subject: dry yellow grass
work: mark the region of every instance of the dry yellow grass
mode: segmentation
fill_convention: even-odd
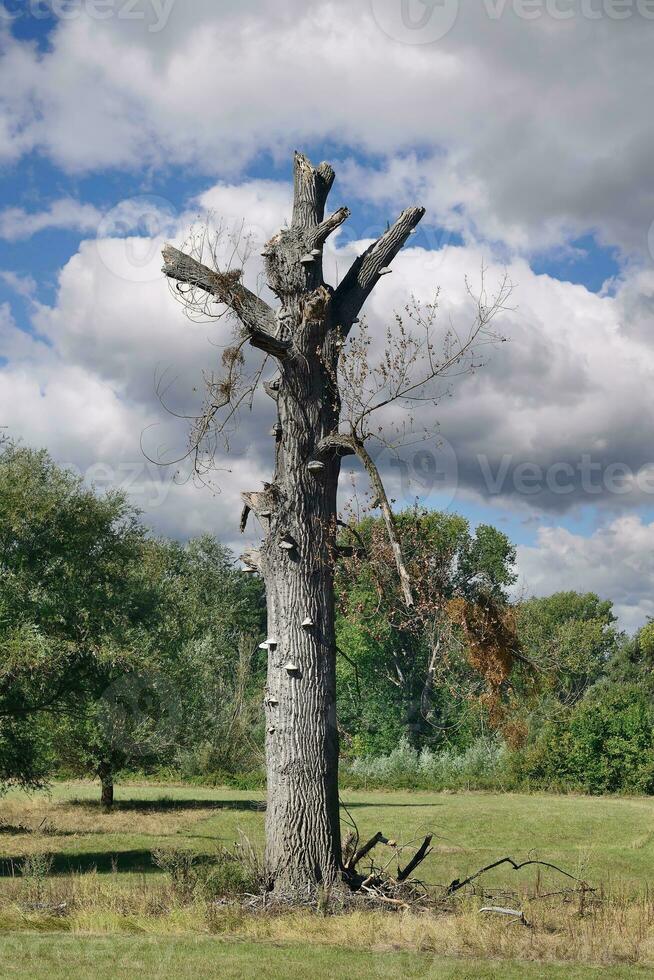
[[[21,853],[30,853],[47,850],[56,851],[61,849],[63,837],[72,839],[92,835],[126,835],[135,834],[158,837],[189,833],[194,824],[210,818],[215,812],[210,803],[204,808],[199,806],[190,811],[182,806],[176,807],[171,799],[169,807],[162,809],[160,804],[149,809],[146,805],[136,810],[116,808],[112,813],[105,813],[96,805],[88,805],[86,801],[64,802],[39,795],[31,798],[6,800],[2,802],[0,817],[1,849]]]
[[[531,926],[499,916],[481,914],[479,899],[466,899],[448,913],[357,910],[341,914],[322,914],[313,910],[290,912],[252,912],[235,903],[181,902],[166,879],[143,876],[126,889],[119,884],[120,875],[91,874],[47,877],[35,899],[33,883],[17,878],[9,882],[0,901],[0,931],[64,931],[77,935],[115,935],[136,933],[150,936],[219,935],[225,938],[265,942],[329,945],[352,949],[421,951],[468,958],[488,958],[537,962],[654,967],[654,900],[644,893],[639,899],[614,894],[580,905],[580,899],[525,899],[520,903]]]

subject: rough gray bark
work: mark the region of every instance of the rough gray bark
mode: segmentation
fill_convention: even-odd
[[[260,573],[265,580],[268,612],[268,669],[265,701],[268,804],[266,818],[266,863],[271,880],[278,893],[306,893],[318,884],[333,885],[342,873],[338,792],[338,739],[336,716],[334,592],[337,516],[337,491],[341,458],[350,449],[328,439],[338,433],[340,400],[336,384],[339,345],[376,282],[424,213],[420,207],[406,210],[391,229],[356,262],[336,291],[323,282],[322,247],[327,238],[350,214],[344,207],[325,219],[324,208],[335,174],[326,162],[314,168],[306,157],[296,153],[294,163],[294,203],[291,223],[268,242],[263,253],[268,283],[281,302],[276,313],[241,285],[239,273],[215,273],[169,246],[164,250],[165,274],[174,279],[201,287],[231,308],[241,319],[253,345],[278,358],[279,377],[265,386],[277,407],[275,476],[262,492],[244,492],[243,528],[251,510],[259,517],[266,533],[259,549],[242,556],[247,568]]]

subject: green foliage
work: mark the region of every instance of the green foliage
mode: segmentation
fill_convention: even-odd
[[[617,648],[620,639],[615,623],[611,602],[601,600],[593,593],[560,592],[544,598],[533,598],[519,605],[517,618],[519,634],[523,650],[529,659],[541,667],[541,688],[561,702],[570,704],[582,697],[585,691],[602,676]]]
[[[184,545],[163,539],[144,543],[142,575],[154,599],[149,616],[143,625],[148,637],[135,670],[105,673],[103,689],[88,701],[83,716],[59,721],[55,734],[58,757],[76,771],[101,775],[104,770],[110,774],[135,765],[143,768],[177,763],[188,776],[220,770],[238,772],[252,768],[260,758],[260,680],[256,675],[254,657],[262,625],[261,588],[233,569],[232,555],[211,536],[203,536]],[[249,629],[255,634],[247,638],[243,631]]]
[[[520,776],[542,786],[573,788],[592,793],[630,792],[635,793],[654,793],[654,705],[649,692],[640,686],[603,683],[599,684],[565,716],[547,724],[535,744],[529,747],[518,761],[517,770]]]
[[[220,771],[234,775],[259,767],[263,759],[263,714],[261,709],[266,666],[265,657],[257,647],[265,628],[265,603],[261,582],[234,570],[232,553],[209,535],[182,545],[172,542],[158,542],[162,566],[163,606],[167,612],[162,643],[167,650],[174,651],[168,671],[176,690],[180,692],[181,708],[176,743],[175,757],[186,776],[206,775]]]
[[[47,733],[34,717],[0,718],[0,794],[14,783],[25,788],[35,788],[42,785],[50,769],[50,745]]]
[[[0,783],[38,784],[54,764],[72,773],[100,775],[109,783],[117,770],[172,762],[177,752],[186,753],[206,745],[211,765],[234,771],[255,765],[263,734],[257,730],[262,679],[254,655],[264,615],[261,587],[234,570],[231,553],[208,535],[185,544],[149,538],[136,512],[118,491],[99,495],[43,453],[7,444],[0,453]]]
[[[46,453],[5,444],[0,454],[0,751],[3,780],[32,783],[41,778],[48,764],[39,752],[39,714],[77,709],[88,691],[96,690],[106,672],[131,662],[143,648],[143,633],[139,629],[151,598],[142,586],[141,561],[144,534],[136,513],[119,492],[98,496],[76,477],[55,465]]]
[[[638,638],[643,655],[651,666],[654,661],[654,621],[650,620],[646,625],[642,627],[638,634]]]
[[[181,772],[190,781],[246,787],[261,786],[264,736],[262,704],[267,658],[257,647],[265,627],[265,605],[261,581],[236,571],[230,551],[208,534],[185,543],[151,538],[121,493],[97,494],[43,453],[6,444],[0,448],[0,790],[12,784],[37,787],[54,771],[100,777],[107,783],[128,770]],[[355,527],[370,560],[349,559],[338,567],[338,704],[346,781],[353,785],[430,787],[552,786],[598,792],[654,792],[654,623],[649,622],[632,639],[618,633],[611,603],[591,593],[563,592],[509,606],[515,550],[504,534],[483,524],[473,534],[462,516],[411,510],[397,516],[397,525],[416,601],[412,611],[405,608],[383,522],[370,517]],[[455,609],[485,610],[491,607],[517,623],[516,650],[520,655],[497,683],[503,739],[487,736],[490,713],[483,659],[489,645],[477,644]],[[231,864],[215,878],[237,874]]]
[[[24,857],[20,863],[20,870],[25,901],[30,905],[39,905],[45,901],[47,883],[53,864],[53,855],[45,852],[35,852]]]
[[[407,612],[399,587],[397,573],[382,520],[368,517],[355,528],[366,545],[368,558],[364,563],[349,562],[338,570],[337,587],[339,614],[337,621],[338,646],[342,652],[338,665],[339,716],[344,732],[348,755],[382,754],[390,752],[403,736],[415,747],[453,745],[463,748],[473,740],[478,730],[477,698],[484,688],[478,672],[471,666],[461,634],[449,617],[448,603],[457,598],[472,602],[491,599],[501,605],[507,601],[507,590],[514,580],[515,550],[504,534],[489,526],[479,526],[474,536],[466,519],[453,514],[412,510],[397,515],[397,526],[414,593],[415,607]]]
[[[175,895],[183,902],[189,902],[197,898],[201,898],[207,901],[236,896],[259,890],[261,885],[257,875],[257,869],[249,859],[249,853],[235,855],[223,848],[210,857],[205,856],[199,857],[190,850],[183,848],[160,848],[153,851],[153,862],[169,876]]]
[[[629,638],[623,637],[607,667],[607,677],[611,682],[641,684],[650,691],[654,693],[654,623],[650,621],[638,631],[634,637]]]

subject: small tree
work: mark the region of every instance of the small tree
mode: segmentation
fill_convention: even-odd
[[[327,162],[314,168],[305,155],[294,154],[294,202],[291,222],[267,243],[263,254],[268,285],[280,302],[276,311],[243,284],[240,269],[221,270],[201,261],[206,238],[192,238],[190,255],[169,245],[163,251],[165,275],[177,283],[176,291],[191,314],[212,313],[209,300],[234,314],[242,327],[235,344],[224,351],[225,377],[209,380],[208,408],[197,421],[191,450],[198,465],[207,446],[209,466],[214,460],[216,435],[225,434],[225,419],[233,420],[245,394],[261,379],[263,367],[244,385],[242,348],[247,342],[277,364],[278,374],[263,385],[276,405],[274,475],[262,490],[243,493],[242,529],[253,512],[265,530],[261,548],[243,556],[247,568],[264,576],[268,614],[268,670],[265,702],[267,775],[266,860],[271,881],[278,892],[304,894],[319,882],[329,887],[339,879],[341,868],[336,710],[334,568],[337,555],[337,491],[342,457],[356,454],[370,477],[384,518],[407,605],[413,601],[387,493],[366,444],[372,436],[371,416],[391,405],[406,407],[410,419],[417,400],[435,404],[442,393],[442,380],[475,364],[473,348],[509,295],[506,281],[488,304],[482,290],[473,325],[462,340],[449,329],[438,352],[432,334],[436,305],[412,318],[418,335],[399,323],[391,346],[371,372],[367,344],[346,344],[366,300],[424,215],[423,207],[411,207],[355,260],[336,289],[323,279],[323,249],[329,236],[350,216],[344,206],[325,219],[325,205],[336,174]]]
[[[4,779],[32,782],[46,773],[45,760],[35,752],[42,719],[66,714],[78,722],[84,717],[89,697],[98,696],[107,687],[109,675],[131,668],[143,652],[136,630],[147,614],[150,594],[141,577],[144,531],[135,512],[119,492],[98,496],[75,476],[54,464],[47,454],[7,444],[0,455],[0,763]]]

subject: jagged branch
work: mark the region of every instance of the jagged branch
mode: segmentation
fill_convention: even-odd
[[[379,506],[381,510],[394,556],[406,605],[410,607],[414,606],[410,580],[403,558],[400,542],[398,537],[391,505],[378,469],[365,447],[364,443],[353,435],[334,433],[321,440],[318,449],[318,454],[326,454],[338,450],[342,453],[356,454],[361,461],[367,473],[375,491]]]
[[[398,869],[397,881],[400,882],[406,881],[418,865],[427,857],[430,852],[430,847],[433,835],[429,834],[424,839],[420,847],[414,856],[402,870]]]
[[[403,211],[393,226],[389,229],[355,261],[335,292],[334,303],[336,322],[345,336],[348,332],[366,300],[390,263],[399,252],[413,230],[421,220],[425,212],[424,207],[412,207]]]
[[[313,238],[313,242],[314,246],[320,248],[334,231],[350,217],[351,211],[346,207],[341,207],[328,218],[321,222],[317,229]]]
[[[241,270],[231,270],[225,273],[213,270],[168,243],[162,251],[164,261],[163,272],[166,276],[180,284],[200,289],[215,297],[217,301],[228,307],[238,318],[246,329],[250,342],[253,346],[281,359],[287,355],[290,349],[290,343],[279,339],[275,336],[276,320],[273,310],[261,299],[244,286],[241,281]]]
[[[373,837],[368,840],[365,844],[354,852],[346,864],[346,870],[350,871],[354,870],[357,864],[361,861],[380,843],[385,845],[389,845],[389,840],[384,836],[382,832],[377,832]]]
[[[324,161],[314,168],[306,156],[296,151],[294,155],[294,200],[292,220],[292,228],[310,228],[320,224],[323,219],[326,201],[335,178],[335,173],[332,167]]]

